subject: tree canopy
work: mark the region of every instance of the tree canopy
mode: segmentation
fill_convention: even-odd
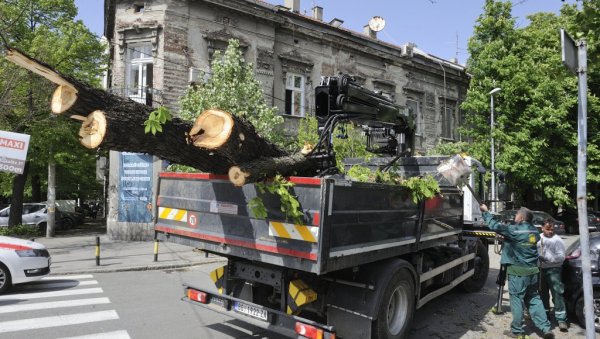
[[[66,197],[80,190],[98,190],[98,185],[95,180],[95,153],[80,147],[77,138],[77,126],[63,118],[52,117],[49,104],[54,85],[1,58],[0,63],[0,129],[31,135],[30,145],[27,158],[30,163],[29,174],[34,184],[44,184],[47,176],[47,163],[51,157],[57,165],[57,193],[59,197]],[[52,66],[59,71],[98,86],[104,69],[106,55],[104,54],[105,46],[85,26],[81,21],[75,21],[77,10],[73,0],[12,0],[0,2],[0,30],[3,46],[15,47]],[[0,196],[14,196],[21,193],[12,191],[10,183],[15,176],[11,174],[1,173],[0,178]],[[46,199],[41,197],[35,197],[36,186],[26,190],[26,194],[35,199]]]
[[[586,9],[579,11],[573,6],[566,6],[560,15],[548,13],[539,13],[529,16],[530,24],[523,28],[517,28],[511,14],[511,2],[487,0],[483,12],[478,20],[468,46],[470,55],[466,71],[472,75],[471,84],[462,107],[466,116],[465,134],[472,139],[471,154],[490,164],[490,91],[495,88],[502,88],[494,96],[495,125],[492,134],[496,144],[495,160],[496,168],[507,172],[516,191],[531,188],[542,193],[556,205],[574,205],[577,165],[577,78],[566,70],[561,61],[560,28],[569,27],[582,38],[590,34],[596,34],[589,42],[590,50],[594,50],[600,26],[589,25],[586,34],[574,22]],[[590,87],[588,106],[588,132],[591,137],[588,146],[588,178],[590,182],[599,182],[598,165],[600,161],[597,132],[600,108],[598,104],[597,93]],[[589,69],[596,68],[598,64],[592,62]],[[585,14],[600,20],[597,15]]]

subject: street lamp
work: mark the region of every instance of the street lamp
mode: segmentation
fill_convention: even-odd
[[[494,140],[493,136],[494,120],[494,94],[502,90],[498,87],[489,92],[490,98],[491,115],[490,124],[491,151],[491,175],[492,173],[491,182],[491,198],[492,202],[491,206],[493,212],[496,212],[496,206],[495,199],[496,201],[495,170],[495,159]]]

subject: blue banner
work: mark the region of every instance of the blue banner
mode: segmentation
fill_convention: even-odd
[[[124,222],[148,223],[152,221],[152,172],[152,156],[145,154],[122,152],[120,156],[119,185],[119,189],[118,222]]]

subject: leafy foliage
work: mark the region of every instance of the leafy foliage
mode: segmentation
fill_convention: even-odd
[[[170,111],[164,106],[160,106],[155,110],[150,113],[148,119],[144,122],[145,128],[145,134],[152,133],[152,135],[156,135],[156,132],[162,132],[162,127],[166,122],[171,120],[172,118]]]
[[[496,167],[509,175],[514,190],[524,195],[530,190],[541,192],[556,205],[573,205],[576,179],[577,139],[577,82],[575,76],[567,72],[561,62],[559,28],[569,26],[576,30],[575,19],[584,14],[572,6],[565,6],[560,16],[548,13],[539,13],[529,16],[530,24],[523,28],[517,28],[511,14],[511,2],[487,0],[469,43],[470,58],[467,64],[467,72],[472,75],[471,85],[462,108],[466,114],[467,127],[465,132],[473,141],[469,154],[489,164],[490,160],[490,127],[489,123],[490,91],[497,86],[501,91],[494,94],[495,124],[492,134],[496,143]],[[598,173],[600,158],[598,147],[599,106],[597,96],[589,95],[588,120],[590,140],[588,152],[588,181],[600,182]],[[583,7],[583,11],[598,20],[598,0],[593,0]],[[589,25],[586,34],[594,34],[594,42],[600,31],[600,26]]]
[[[367,167],[358,165],[354,165],[348,170],[347,175],[353,179],[362,182],[373,182],[394,185],[399,185],[410,189],[413,202],[416,203],[429,199],[440,193],[440,188],[437,180],[432,176],[428,174],[420,177],[411,177],[407,179],[399,175],[394,170],[382,172],[381,170],[372,171]]]
[[[13,227],[0,227],[0,236],[9,236],[19,238],[25,238],[23,239],[41,236],[42,234],[41,230],[38,227],[30,225],[24,225],[20,224]]]
[[[281,204],[280,209],[286,216],[286,219],[291,221],[297,224],[301,224],[303,219],[303,213],[300,208],[300,204],[295,196],[289,191],[294,187],[294,183],[288,181],[280,175],[277,175],[273,180],[267,183],[263,182],[256,183],[255,186],[259,193],[262,194],[270,193],[278,196]],[[256,218],[266,219],[267,215],[267,210],[261,197],[257,196],[248,202],[248,207]]]
[[[260,84],[254,77],[253,65],[245,62],[237,40],[231,39],[225,52],[222,56],[219,50],[215,54],[211,66],[211,73],[209,79],[189,88],[181,100],[181,118],[192,121],[206,109],[217,108],[231,113],[241,118],[247,119],[256,129],[258,133],[272,142],[282,146],[286,143],[282,130],[283,117],[276,113],[277,108],[268,106],[264,99],[264,93]]]

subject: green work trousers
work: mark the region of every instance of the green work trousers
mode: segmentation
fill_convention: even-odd
[[[550,310],[550,292],[552,296],[552,302],[554,306],[554,313],[557,322],[567,322],[566,308],[563,296],[564,290],[564,285],[561,276],[562,267],[556,267],[554,268],[542,268],[540,271],[541,278],[540,285],[540,295],[546,310]]]
[[[508,274],[508,283],[510,298],[510,305],[513,318],[511,325],[511,332],[518,335],[524,334],[523,321],[523,305],[528,308],[531,318],[535,325],[544,333],[551,331],[550,323],[547,318],[543,303],[539,295],[538,288],[538,274],[533,274],[526,276],[519,276]]]

